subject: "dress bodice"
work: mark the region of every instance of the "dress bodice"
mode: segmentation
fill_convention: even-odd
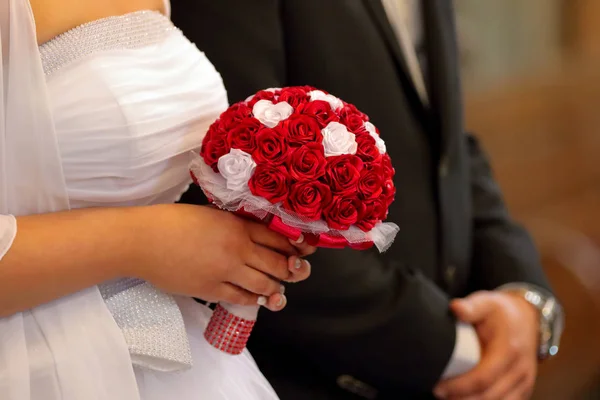
[[[199,148],[203,137],[209,126],[227,106],[227,95],[220,76],[208,59],[173,26],[169,18],[158,12],[142,11],[121,16],[102,19],[80,26],[61,35],[40,47],[40,52],[70,207],[125,206],[174,203],[192,182],[188,170],[191,151]],[[108,308],[124,335],[134,364],[159,370],[174,370],[191,365],[191,354],[182,317],[174,298],[138,279],[129,278],[103,283],[98,286]]]
[[[188,163],[190,151],[198,148],[208,127],[227,106],[226,93],[219,74],[205,56],[174,27],[168,18],[157,12],[144,11],[95,21],[66,32],[40,47],[61,158],[71,207],[142,205],[175,201],[189,185]]]
[[[17,216],[54,212],[73,207],[135,205],[173,201],[188,185],[188,152],[200,146],[203,133],[227,105],[225,89],[219,76],[208,60],[161,13],[141,12],[90,23],[63,34],[37,49],[34,17],[28,0],[9,0],[0,14],[1,67],[3,100],[0,113],[0,260],[16,236]],[[158,400],[235,399],[272,400],[278,398],[247,352],[233,358],[211,346],[202,336],[212,310],[189,299],[170,296],[147,283],[126,279],[85,289],[0,319],[0,398],[7,400]]]

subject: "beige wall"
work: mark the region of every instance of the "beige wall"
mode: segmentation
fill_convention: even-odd
[[[463,56],[463,66],[464,84],[467,91],[483,90],[501,83],[515,77],[537,72],[541,69],[555,68],[559,63],[562,32],[561,0],[455,0],[457,23]]]

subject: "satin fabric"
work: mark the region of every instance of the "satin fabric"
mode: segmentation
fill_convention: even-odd
[[[190,150],[199,147],[203,131],[227,105],[226,94],[219,75],[205,57],[177,31],[160,43],[134,49],[103,51],[76,60],[45,77],[36,40],[33,16],[28,0],[0,0],[3,82],[0,115],[0,240],[8,249],[15,233],[14,216],[43,213],[82,207],[140,205],[173,202],[190,184],[187,165]],[[277,399],[276,395],[247,352],[235,358],[211,348],[202,337],[204,326],[210,317],[210,310],[188,299],[178,299],[194,359],[194,367],[181,373],[163,373],[133,366],[124,336],[108,309],[96,286],[0,320],[0,398],[4,400],[160,400],[165,399],[192,400]]]
[[[140,399],[127,348],[122,335],[106,307],[98,289],[94,287],[21,313],[0,320],[0,398],[7,400],[45,399],[50,400],[79,400]],[[0,214],[22,215],[58,211],[70,208],[46,85],[37,45],[34,20],[29,2],[25,0],[1,0],[0,21],[2,52],[2,92],[0,112]],[[38,369],[35,361],[41,353],[51,353],[55,359],[54,370]],[[45,339],[43,348],[27,345],[35,338]],[[5,232],[11,229],[11,224],[4,224]]]

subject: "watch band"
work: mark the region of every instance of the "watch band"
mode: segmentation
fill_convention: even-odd
[[[520,294],[523,298],[538,310],[539,314],[539,337],[538,358],[542,360],[557,354],[560,346],[560,340],[564,326],[564,313],[562,307],[553,294],[546,290],[531,284],[521,283],[511,283],[499,287],[498,290],[511,292]]]

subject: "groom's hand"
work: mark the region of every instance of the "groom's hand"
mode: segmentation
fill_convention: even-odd
[[[471,371],[458,377],[443,381],[433,391],[439,399],[482,400],[516,400],[529,399],[534,386],[537,368],[537,353],[539,321],[537,310],[526,301],[517,295],[501,292],[477,292],[463,299],[453,301],[450,307],[460,320],[474,325],[482,346],[482,358],[480,364]]]

